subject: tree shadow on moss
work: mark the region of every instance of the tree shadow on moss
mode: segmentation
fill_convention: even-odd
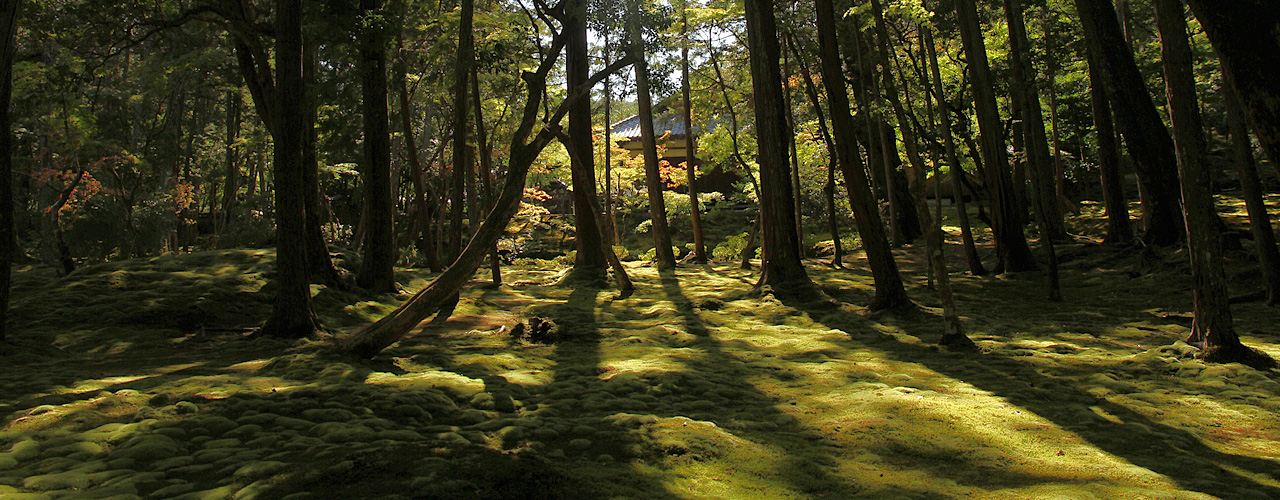
[[[1280,464],[1266,459],[1220,452],[1207,445],[1193,433],[1156,422],[1129,408],[1070,385],[1069,380],[1044,374],[1044,368],[997,353],[974,354],[966,359],[959,354],[940,352],[935,346],[902,341],[876,333],[868,333],[870,325],[856,317],[841,318],[811,304],[788,304],[823,320],[826,325],[846,332],[852,342],[864,349],[873,349],[896,361],[920,364],[936,372],[1005,398],[1012,404],[1028,410],[1085,439],[1101,450],[1173,479],[1180,487],[1212,495],[1227,495],[1226,488],[1280,499],[1280,488],[1261,483],[1238,471],[1247,471],[1280,480]],[[940,336],[940,319],[904,320],[879,318],[928,343]],[[1083,419],[1077,405],[1098,409],[1117,418],[1119,424],[1096,414]]]

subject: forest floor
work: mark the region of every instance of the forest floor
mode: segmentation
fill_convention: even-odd
[[[1183,340],[1191,324],[1190,280],[1182,251],[1106,247],[1091,240],[1101,229],[1100,207],[1088,206],[1069,226],[1077,242],[1061,245],[1063,303],[1048,302],[1043,272],[976,277],[960,272],[958,234],[952,234],[951,277],[964,327],[982,352],[954,353],[933,347],[943,330],[935,293],[925,285],[919,247],[897,251],[919,312],[870,314],[871,278],[858,254],[843,271],[810,260],[811,277],[843,304],[786,302],[748,296],[756,276],[733,266],[684,266],[665,276],[640,263],[627,263],[638,290],[624,297],[615,290],[557,287],[563,268],[528,265],[503,268],[505,284],[495,289],[478,280],[448,322],[429,324],[372,360],[355,360],[334,352],[332,338],[288,341],[248,335],[270,310],[271,251],[213,251],[92,265],[60,279],[41,266],[16,272],[12,342],[0,344],[0,499],[88,498],[271,499],[423,498],[428,499],[729,499],[958,498],[1069,499],[1280,498],[1280,371],[1201,363]],[[408,295],[363,296],[316,287],[316,311],[336,338],[355,332]],[[1234,306],[1237,327],[1247,344],[1280,359],[1276,311],[1254,302]],[[554,342],[534,343],[512,338],[510,326],[535,316],[558,324]],[[1245,251],[1231,252],[1233,294],[1261,287]],[[399,277],[407,292],[421,288],[430,275],[406,269]],[[1228,223],[1239,224],[1239,203],[1225,206]]]

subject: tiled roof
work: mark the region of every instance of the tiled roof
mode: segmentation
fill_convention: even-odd
[[[679,113],[667,112],[654,118],[654,132],[657,137],[661,137],[669,132],[672,139],[685,137],[685,129],[683,118]],[[633,115],[611,125],[610,130],[614,136],[619,136],[629,139],[637,139],[641,138],[639,115]],[[705,127],[694,126],[695,134],[702,133]],[[711,127],[713,129],[715,125],[713,123]]]

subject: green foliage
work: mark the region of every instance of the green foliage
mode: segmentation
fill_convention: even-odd
[[[743,250],[746,246],[749,238],[747,231],[739,234],[728,236],[720,243],[715,246],[710,254],[715,261],[724,262],[734,262],[740,259]]]

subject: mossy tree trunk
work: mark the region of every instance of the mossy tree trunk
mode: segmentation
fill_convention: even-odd
[[[276,79],[280,91],[277,95],[277,125],[274,138],[274,162],[277,238],[277,292],[271,315],[262,327],[263,334],[286,337],[303,337],[312,334],[318,325],[311,308],[305,249],[305,189],[303,160],[305,97],[306,87],[303,77],[302,9],[300,0],[276,0]]]

